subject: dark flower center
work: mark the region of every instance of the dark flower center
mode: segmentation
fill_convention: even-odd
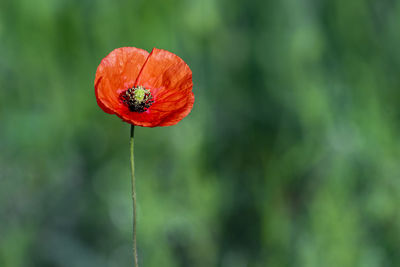
[[[130,111],[134,112],[138,112],[140,113],[145,111],[154,103],[153,98],[150,91],[141,86],[130,88],[129,89],[125,91],[120,94],[120,99],[124,105],[128,107]]]

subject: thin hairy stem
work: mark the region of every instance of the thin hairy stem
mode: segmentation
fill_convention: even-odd
[[[138,267],[137,247],[136,242],[136,191],[135,184],[134,163],[134,125],[131,125],[130,136],[130,153],[131,173],[132,191],[133,211],[133,244],[134,266]]]

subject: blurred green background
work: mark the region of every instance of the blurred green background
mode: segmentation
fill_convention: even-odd
[[[328,0],[324,1],[188,0],[123,1],[55,0],[1,0],[0,5],[0,267],[51,267],[132,266],[131,237],[131,203],[129,157],[129,125],[114,116],[105,114],[96,104],[93,85],[96,69],[102,58],[116,47],[135,46],[149,51],[154,47],[166,49],[181,56],[192,69],[196,102],[190,115],[174,127],[136,129],[136,163],[138,207],[138,245],[141,266],[260,267],[268,266],[343,267],[400,266],[400,19],[400,1]]]

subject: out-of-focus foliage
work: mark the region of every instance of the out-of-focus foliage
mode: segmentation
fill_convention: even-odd
[[[102,58],[115,47],[134,46],[150,50],[154,47],[166,49],[181,56],[192,68],[196,100],[193,112],[176,126],[164,128],[136,128],[136,153],[138,209],[138,242],[141,266],[302,267],[357,267],[400,266],[400,33],[400,1],[328,0],[281,1],[215,0],[94,1],[84,0],[1,0],[0,5],[0,267],[51,267],[132,266],[131,239],[131,209],[129,165],[129,125],[101,111],[95,101],[93,84],[96,68]]]

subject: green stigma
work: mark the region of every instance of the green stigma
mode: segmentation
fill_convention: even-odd
[[[145,96],[147,90],[146,90],[141,86],[140,86],[134,91],[135,99],[138,102],[142,102],[144,100]]]

